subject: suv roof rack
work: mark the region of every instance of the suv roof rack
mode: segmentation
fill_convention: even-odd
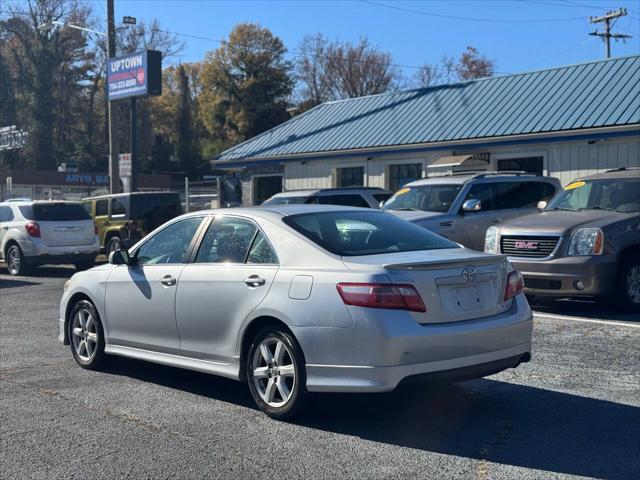
[[[520,171],[498,171],[496,172],[486,172],[475,175],[474,179],[475,178],[482,178],[490,176],[509,175],[524,176],[522,175],[535,176],[540,176],[542,175],[534,172]]]

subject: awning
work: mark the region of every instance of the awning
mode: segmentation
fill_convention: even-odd
[[[458,167],[465,165],[473,164],[475,166],[479,164],[489,164],[489,153],[471,153],[473,154],[455,155],[444,156],[437,159],[426,167],[429,168]]]

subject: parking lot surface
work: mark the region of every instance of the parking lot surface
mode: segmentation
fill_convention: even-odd
[[[640,320],[630,315],[608,314],[608,308],[586,302],[560,302],[536,307],[533,362],[488,378],[447,386],[408,386],[391,393],[371,395],[318,394],[309,397],[304,414],[293,423],[275,422],[255,409],[245,384],[208,375],[114,357],[104,372],[83,371],[73,362],[69,348],[57,342],[57,314],[63,283],[74,272],[73,268],[42,268],[29,277],[10,277],[0,270],[0,478],[347,478],[473,478],[478,479],[591,477],[628,479],[640,477]]]

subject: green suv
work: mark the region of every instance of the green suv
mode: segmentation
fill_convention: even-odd
[[[94,219],[97,227],[101,253],[109,254],[116,250],[129,247],[159,226],[182,213],[182,209],[179,195],[174,192],[138,192],[132,193],[107,195],[87,198],[82,201],[82,205]]]

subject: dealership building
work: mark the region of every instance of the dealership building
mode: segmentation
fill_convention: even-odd
[[[577,177],[615,168],[640,165],[640,56],[630,56],[518,74],[324,103],[276,127],[221,153],[213,161],[215,168],[225,170],[241,180],[243,205],[255,205],[279,191],[357,186],[373,186],[396,190],[409,181],[453,172],[487,170],[506,171],[521,170],[558,177],[564,185]]]

